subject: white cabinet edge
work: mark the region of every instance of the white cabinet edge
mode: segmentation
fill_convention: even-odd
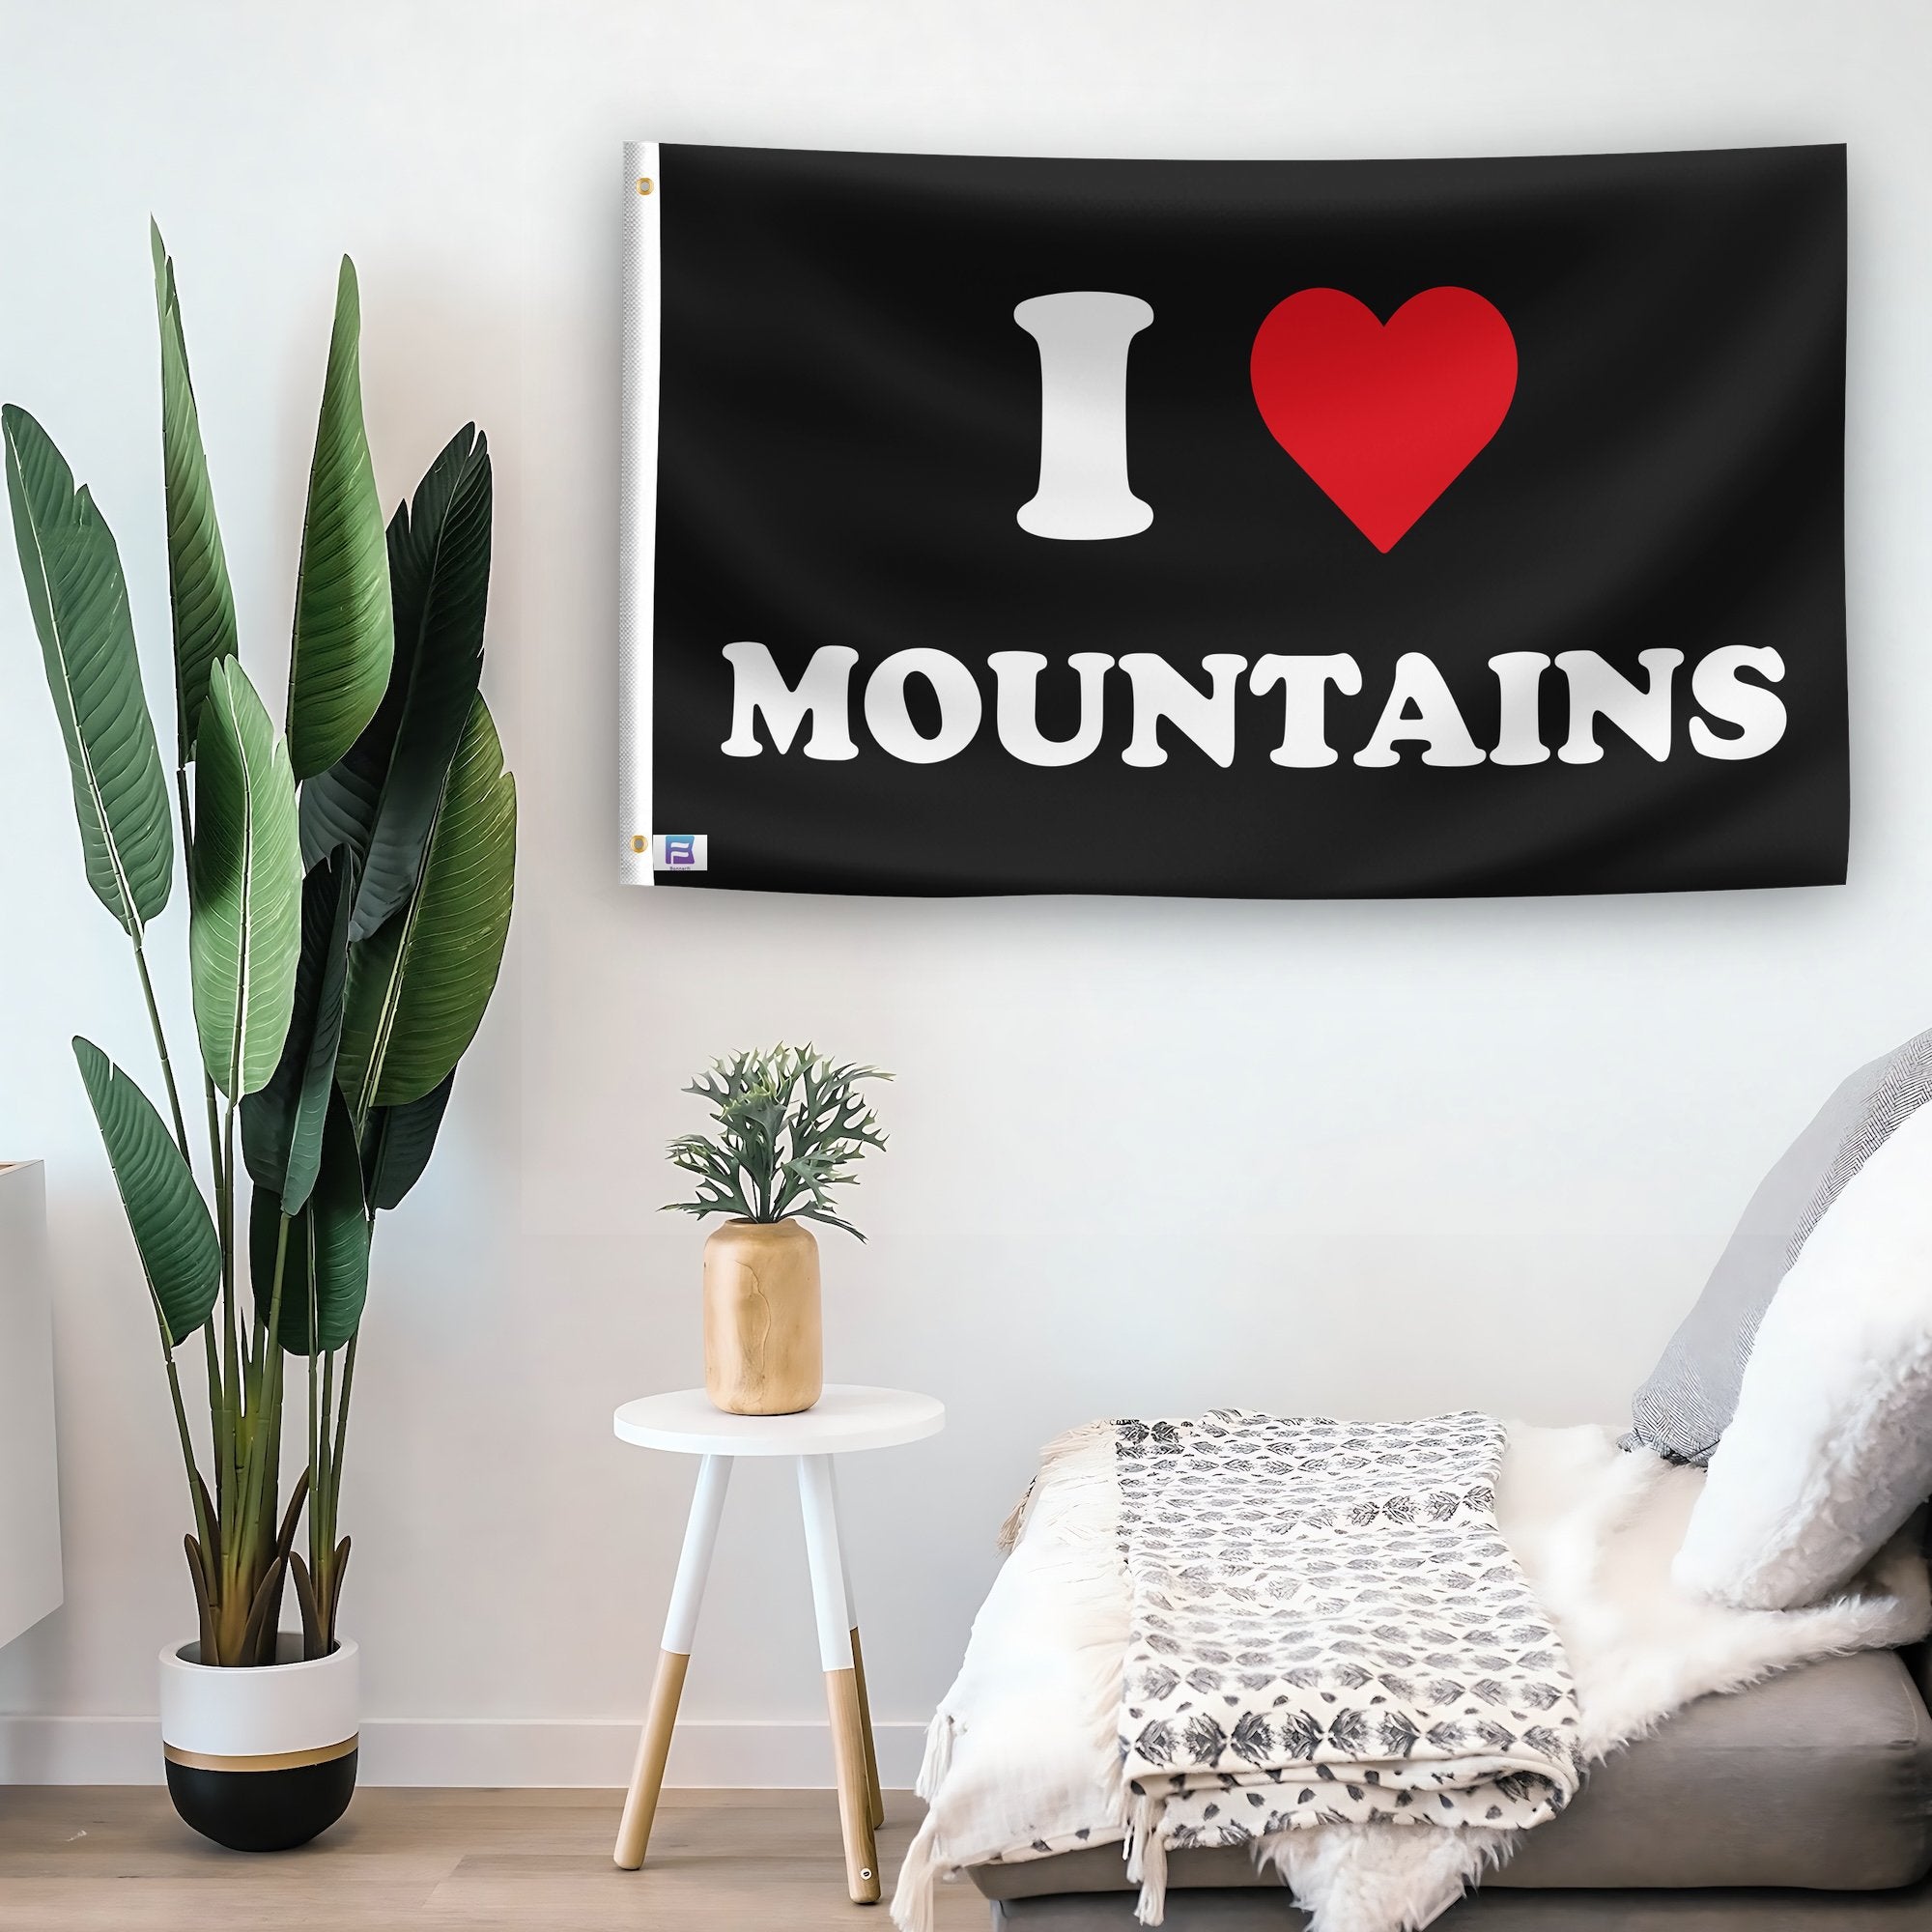
[[[63,1597],[56,1458],[50,1273],[46,1251],[43,1168],[39,1161],[0,1162],[0,1644],[6,1643],[59,1606]]]

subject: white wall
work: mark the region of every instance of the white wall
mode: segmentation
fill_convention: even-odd
[[[691,1471],[610,1439],[614,1402],[697,1378],[696,1228],[652,1210],[670,1191],[660,1146],[693,1118],[676,1088],[711,1050],[788,1034],[891,1065],[894,1146],[859,1197],[869,1246],[827,1236],[829,1358],[836,1377],[931,1388],[952,1408],[944,1438],[851,1465],[846,1478],[875,1699],[896,1760],[948,1678],[1036,1443],[1088,1414],[1243,1404],[1389,1414],[1471,1403],[1548,1419],[1615,1415],[1711,1263],[1753,1180],[1842,1071],[1932,1020],[1932,761],[1927,761],[1932,276],[1932,14],[1911,0],[1018,0],[438,4],[22,6],[0,18],[0,390],[47,421],[119,529],[156,698],[168,688],[146,215],[156,212],[178,257],[189,340],[251,668],[277,681],[336,251],[362,270],[368,406],[384,495],[393,500],[467,416],[488,427],[499,469],[498,561],[487,681],[523,790],[522,875],[509,967],[427,1182],[383,1232],[343,1514],[356,1540],[346,1620],[363,1641],[375,1776],[619,1777],[646,1681]],[[611,879],[620,140],[643,133],[698,142],[1210,156],[1480,154],[1850,139],[1853,219],[1849,520],[1855,773],[1853,883],[1840,891],[1584,901],[1337,905],[1093,901],[904,903],[626,892]],[[12,569],[0,594],[0,1155],[45,1155],[56,1248],[68,1605],[0,1657],[0,1710],[68,1720],[0,1725],[0,1776],[153,1775],[154,1652],[189,1630],[181,1495],[149,1318],[65,1039],[80,1028],[145,1068],[144,1029],[119,934],[83,889],[55,731]],[[792,1504],[775,1470],[749,1470],[735,1494],[688,1693],[687,1778],[818,1776],[817,1682]],[[178,909],[157,935],[180,1042],[187,1042]]]

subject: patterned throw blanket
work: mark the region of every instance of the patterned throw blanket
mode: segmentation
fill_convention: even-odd
[[[1502,1424],[1476,1411],[1400,1423],[1349,1423],[1222,1410],[1191,1422],[1113,1423],[1120,1547],[1129,1588],[1129,1631],[1118,1731],[1131,1806],[1128,1876],[1143,1885],[1142,1918],[1158,1923],[1169,1849],[1236,1844],[1312,1824],[1383,1822],[1522,1829],[1556,1815],[1578,1788],[1582,1770],[1577,1699],[1561,1647],[1495,1521],[1494,1488],[1506,1437]]]

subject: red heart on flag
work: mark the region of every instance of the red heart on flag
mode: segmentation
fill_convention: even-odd
[[[1494,436],[1510,409],[1519,362],[1512,330],[1495,305],[1468,289],[1442,285],[1412,296],[1383,324],[1358,298],[1332,288],[1304,289],[1276,304],[1256,333],[1251,358],[1251,385],[1263,418],[1277,441],[1380,552],[1386,554]]]

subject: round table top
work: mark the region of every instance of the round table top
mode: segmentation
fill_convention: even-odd
[[[944,1426],[945,1408],[936,1398],[914,1392],[859,1385],[827,1384],[818,1403],[809,1410],[784,1415],[748,1416],[728,1414],[714,1406],[702,1387],[648,1396],[621,1405],[613,1414],[614,1435],[626,1442],[678,1453],[744,1457],[824,1455],[900,1445],[936,1435]]]

